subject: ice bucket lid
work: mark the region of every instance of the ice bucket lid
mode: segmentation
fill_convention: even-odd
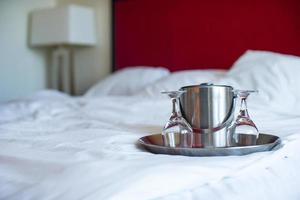
[[[184,90],[197,87],[198,88],[203,88],[218,87],[223,87],[228,88],[232,90],[234,90],[234,88],[232,86],[228,85],[221,85],[210,83],[202,83],[198,85],[190,85],[181,87],[180,90]]]

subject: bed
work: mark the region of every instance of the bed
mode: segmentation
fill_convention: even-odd
[[[149,52],[145,52],[144,57],[134,57],[134,53],[123,57],[125,46],[129,52],[138,50],[124,45],[131,38],[126,38],[126,42],[122,38],[127,33],[120,34],[121,27],[116,23],[115,38],[115,73],[109,77],[94,85],[84,96],[72,97],[56,91],[47,90],[39,92],[29,97],[0,104],[0,199],[169,199],[247,199],[300,199],[300,153],[300,105],[300,70],[299,45],[291,41],[287,44],[290,48],[262,42],[258,48],[270,51],[243,51],[250,48],[247,43],[241,43],[241,48],[230,48],[232,52],[226,56],[219,50],[216,56],[219,60],[214,59],[212,51],[202,58],[198,55],[187,58],[191,62],[186,64],[184,60],[179,59],[180,54],[174,53],[169,59],[153,54],[149,57]],[[274,134],[281,137],[283,143],[272,151],[250,154],[245,156],[201,157],[170,156],[149,153],[136,143],[139,138],[148,134],[159,133],[171,113],[170,100],[160,94],[160,90],[173,90],[185,85],[198,84],[203,82],[211,82],[219,84],[228,84],[240,89],[259,89],[259,94],[249,99],[249,112],[261,132]],[[140,2],[146,2],[146,8],[152,5],[150,1],[120,0],[114,2],[116,22],[130,8],[141,8]],[[281,8],[282,1],[276,1],[272,8]],[[300,5],[295,1],[288,1],[284,8],[289,5]],[[250,4],[236,4],[246,9]],[[142,12],[138,9],[129,11],[134,16],[134,11]],[[133,65],[138,67],[124,68]],[[262,5],[255,1],[256,6]],[[297,20],[294,25],[298,27]]]
[[[229,72],[210,70],[183,71],[165,75],[131,95],[115,94],[118,92],[101,90],[103,82],[96,85],[82,97],[71,97],[55,91],[42,91],[28,98],[5,103],[0,105],[0,199],[241,199],[299,199],[300,172],[299,174],[300,161],[299,148],[300,144],[299,107],[299,94],[292,91],[299,91],[300,84],[298,79],[300,58],[267,52],[251,51],[242,56]],[[262,132],[275,134],[282,138],[282,145],[272,151],[241,156],[213,157],[193,157],[158,155],[147,152],[136,143],[139,137],[160,132],[170,113],[170,103],[168,99],[158,95],[161,88],[168,89],[174,87],[174,79],[178,85],[201,81],[211,81],[245,87],[260,88],[260,94],[252,98],[249,104],[250,114]],[[104,83],[107,88],[109,82],[114,85],[115,76],[132,76],[136,71],[140,76],[143,70],[148,74],[161,69],[140,67],[119,72],[108,78]],[[235,73],[242,74],[247,77],[243,83]],[[253,64],[260,67],[250,70],[246,65]],[[266,73],[269,79],[269,84],[265,85]],[[254,72],[256,79],[250,81]],[[286,73],[288,67],[293,73]],[[282,90],[282,95],[278,95],[278,90]],[[190,74],[198,74],[194,78]],[[262,63],[261,56],[266,62]],[[281,74],[276,70],[282,70]],[[272,63],[276,59],[276,64]]]

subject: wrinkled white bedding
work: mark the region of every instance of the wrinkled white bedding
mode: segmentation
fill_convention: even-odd
[[[8,103],[0,107],[0,199],[134,199],[279,199],[300,199],[300,193],[300,153],[300,116],[276,114],[276,112],[268,112],[258,102],[252,101],[250,107],[252,115],[261,131],[278,135],[282,137],[283,145],[275,151],[251,154],[246,156],[212,157],[191,157],[160,155],[151,154],[140,148],[136,144],[137,139],[150,133],[157,133],[169,116],[170,101],[164,99],[156,100],[137,97],[104,97],[91,99],[85,98],[72,98],[51,92],[46,92],[31,99]]]
[[[193,157],[158,155],[149,153],[135,144],[139,138],[147,134],[159,133],[170,114],[170,101],[166,98],[155,98],[160,88],[168,89],[176,79],[171,77],[152,86],[143,95],[123,96],[99,96],[74,98],[51,91],[44,91],[24,100],[0,104],[0,199],[98,199],[133,199],[194,199],[225,200],[240,199],[248,200],[259,199],[276,199],[300,200],[300,103],[300,97],[297,91],[300,91],[300,58],[262,52],[248,52],[237,61],[232,70],[220,80],[214,79],[217,83],[230,84],[239,89],[260,89],[260,94],[250,98],[248,103],[250,114],[261,132],[279,135],[282,139],[282,144],[273,151],[241,156],[215,157]],[[183,82],[192,81],[187,77]]]

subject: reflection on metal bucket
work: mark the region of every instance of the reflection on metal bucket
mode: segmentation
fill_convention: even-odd
[[[180,108],[183,116],[188,122],[192,126],[194,133],[194,140],[193,145],[196,147],[222,147],[231,146],[230,141],[227,134],[227,129],[231,124],[233,120],[234,109],[235,105],[235,96],[233,88],[230,86],[222,85],[204,84],[200,84],[202,85],[187,86],[180,89],[186,92],[182,94],[180,98]]]
[[[233,88],[231,86],[221,85],[216,85],[200,84],[202,85],[191,86],[187,86],[179,89],[185,91],[180,98],[180,108],[183,116],[190,124],[194,129],[208,132],[209,130],[216,131],[212,129],[222,129],[224,126],[224,124],[232,121],[235,101],[235,96]]]

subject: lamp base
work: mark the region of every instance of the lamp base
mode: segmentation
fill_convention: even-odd
[[[59,46],[52,51],[51,56],[50,83],[50,87],[57,90],[73,95],[74,95],[75,91],[74,79],[74,75],[73,60],[72,51],[69,47]]]

